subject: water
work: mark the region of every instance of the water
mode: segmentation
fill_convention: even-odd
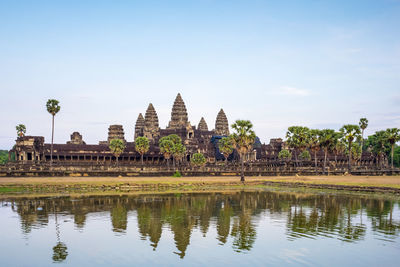
[[[188,266],[261,266],[304,265],[327,266],[347,265],[358,266],[397,266],[400,253],[400,199],[391,197],[321,193],[277,192],[261,190],[249,192],[173,194],[110,196],[61,197],[51,198],[19,198],[0,201],[0,266],[45,266],[52,265],[89,266],[108,266],[112,265],[127,266],[137,265]]]

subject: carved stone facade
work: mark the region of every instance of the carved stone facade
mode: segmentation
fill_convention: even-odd
[[[87,144],[83,141],[82,136],[79,132],[74,132],[70,135],[71,141],[68,141],[67,144],[78,144],[76,145],[83,144]]]
[[[158,138],[160,131],[158,117],[153,105],[150,103],[146,111],[145,116],[144,136],[148,138],[151,142],[154,142]]]

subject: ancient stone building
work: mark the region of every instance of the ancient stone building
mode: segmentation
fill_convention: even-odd
[[[170,134],[176,134],[181,137],[182,141],[186,148],[186,155],[185,160],[189,161],[192,154],[199,152],[204,154],[210,163],[221,157],[217,149],[218,141],[222,136],[229,134],[228,121],[226,116],[222,109],[219,113],[216,119],[216,130],[210,131],[204,118],[202,117],[197,127],[189,122],[187,109],[180,93],[175,98],[172,108],[170,121],[165,129],[160,129],[158,116],[153,104],[149,104],[144,117],[141,112],[137,118],[135,126],[134,135],[135,139],[140,136],[146,136],[150,141],[150,149],[144,156],[145,161],[152,163],[163,163],[163,156],[159,150],[158,143],[159,139]],[[53,162],[70,162],[71,165],[75,162],[100,164],[102,162],[115,160],[108,146],[112,139],[120,139],[125,142],[126,147],[119,160],[121,163],[128,162],[135,164],[135,162],[140,162],[140,156],[135,150],[134,140],[126,140],[123,125],[110,125],[108,129],[108,136],[107,141],[100,141],[98,145],[91,145],[84,142],[81,134],[77,132],[71,133],[71,140],[64,144],[54,144],[53,153]],[[15,151],[18,161],[27,162],[42,162],[50,161],[50,144],[44,142],[44,138],[35,136],[25,136],[17,139]]]
[[[137,118],[134,131],[134,138],[145,135],[150,141],[150,149],[144,156],[145,163],[150,165],[165,164],[164,156],[160,152],[158,144],[160,138],[173,134],[180,136],[186,149],[185,161],[189,161],[194,153],[202,152],[210,163],[224,159],[218,148],[218,141],[224,136],[229,136],[229,126],[227,117],[222,108],[216,118],[214,131],[209,129],[203,116],[197,126],[190,124],[187,110],[181,95],[177,94],[171,112],[171,118],[166,128],[160,128],[158,116],[153,104],[149,104],[144,117],[141,112]],[[82,135],[76,131],[71,134],[71,140],[64,144],[54,144],[52,159],[55,165],[68,166],[75,166],[90,165],[103,166],[105,162],[111,162],[116,160],[108,147],[111,140],[116,138],[124,141],[126,145],[124,152],[119,156],[118,160],[121,165],[134,166],[141,163],[141,156],[135,149],[134,140],[126,140],[123,125],[111,125],[108,129],[108,136],[107,141],[101,141],[97,144],[86,144],[83,140]],[[38,164],[51,161],[51,145],[44,142],[44,137],[38,136],[24,136],[17,138],[15,147],[11,152],[15,153],[17,162]],[[246,160],[253,162],[273,162],[279,166],[278,154],[286,146],[281,138],[271,139],[270,144],[261,144],[260,140],[257,138],[252,151],[246,156]],[[346,160],[345,155],[328,155],[332,159],[342,162]],[[363,157],[366,162],[370,162],[370,152],[364,152]],[[227,160],[237,160],[237,153],[232,153]],[[323,159],[323,152],[319,151],[317,155],[319,162]]]

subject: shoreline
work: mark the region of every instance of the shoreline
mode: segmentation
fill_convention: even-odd
[[[58,194],[62,194],[108,192],[148,192],[187,191],[222,191],[228,189],[251,189],[257,187],[277,187],[310,189],[378,193],[387,193],[400,195],[400,176],[295,176],[283,177],[246,177],[245,183],[241,183],[239,177],[181,177],[177,178],[171,177],[81,177],[17,178],[0,178],[0,198],[13,195],[46,194],[52,193]]]

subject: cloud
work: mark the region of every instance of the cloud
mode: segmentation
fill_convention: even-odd
[[[279,93],[282,94],[292,96],[306,96],[310,95],[310,92],[308,90],[300,89],[295,87],[285,86],[284,86],[279,89]]]

